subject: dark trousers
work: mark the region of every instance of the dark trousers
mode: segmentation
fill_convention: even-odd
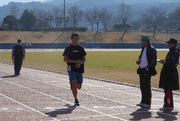
[[[22,64],[22,60],[15,60],[14,65],[14,67],[15,75],[19,75],[20,73],[21,68]]]
[[[151,80],[150,82],[151,78],[151,75],[149,74],[139,74],[140,80],[140,88],[142,97],[141,98],[141,103],[151,105],[151,99],[152,95],[151,90]]]
[[[165,89],[164,92],[165,93],[164,100],[164,107],[169,108],[170,107],[174,107],[173,98],[173,94],[171,89]]]

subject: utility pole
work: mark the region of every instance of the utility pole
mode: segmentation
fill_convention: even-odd
[[[65,27],[66,20],[66,16],[65,11],[66,13],[65,4],[65,0],[64,1],[64,30],[66,26]]]

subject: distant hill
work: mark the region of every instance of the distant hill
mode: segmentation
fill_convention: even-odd
[[[174,10],[178,7],[180,7],[180,0],[137,0],[139,1],[135,0],[66,0],[66,7],[70,7],[70,6],[75,4],[80,6],[83,10],[86,10],[87,8],[98,7],[104,7],[110,10],[114,13],[116,14],[118,11],[118,4],[119,4],[123,1],[127,4],[131,5],[132,6],[133,14],[133,19],[135,20],[139,18],[145,10],[151,6],[158,6],[169,12],[175,11]],[[31,10],[37,9],[50,10],[54,6],[58,6],[62,8],[63,8],[63,0],[47,0],[47,1],[42,3],[40,2],[32,2],[26,3],[16,2],[12,2],[7,5],[1,6],[0,9],[1,16],[0,17],[0,22],[2,22],[5,17],[10,14],[10,11],[12,7],[12,5],[14,5],[19,9],[18,13],[19,13],[17,17],[20,17],[24,9],[33,9]],[[157,4],[154,4],[155,3]]]
[[[126,2],[127,4],[131,4],[144,3],[153,4],[158,2],[159,3],[180,3],[180,1],[178,0],[66,0],[66,3],[80,3],[85,2],[92,3],[92,6],[94,2],[96,2],[102,4],[108,4],[117,3]],[[47,0],[46,3],[61,4],[63,3],[63,0]],[[86,4],[89,5],[91,4]]]
[[[8,15],[10,14],[10,9],[11,11],[12,6],[16,6],[18,9],[18,13],[17,17],[20,17],[25,9],[29,9],[33,10],[36,9],[40,9],[47,10],[53,7],[55,5],[47,3],[35,2],[24,3],[18,2],[11,2],[7,5],[1,6],[0,9],[1,16],[0,17],[0,22]]]

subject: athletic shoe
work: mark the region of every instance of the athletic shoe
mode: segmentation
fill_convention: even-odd
[[[165,111],[170,111],[174,110],[174,107],[168,107],[168,108],[164,106],[158,109]]]
[[[75,100],[75,106],[79,106],[80,105],[78,100],[76,98]]]
[[[136,106],[142,106],[144,104],[142,103],[138,103],[140,104],[136,104]]]
[[[142,104],[141,107],[143,108],[150,109],[150,105],[146,104]]]

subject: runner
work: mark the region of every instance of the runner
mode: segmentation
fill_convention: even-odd
[[[66,48],[63,54],[64,58],[64,60],[67,64],[67,69],[69,76],[70,83],[72,92],[75,100],[75,105],[78,106],[79,104],[79,102],[77,96],[78,92],[77,89],[81,89],[83,81],[84,66],[85,60],[86,62],[85,55],[86,57],[86,53],[84,49],[84,48],[79,45],[78,44],[79,39],[79,35],[75,33],[71,35],[72,44],[67,47]]]

